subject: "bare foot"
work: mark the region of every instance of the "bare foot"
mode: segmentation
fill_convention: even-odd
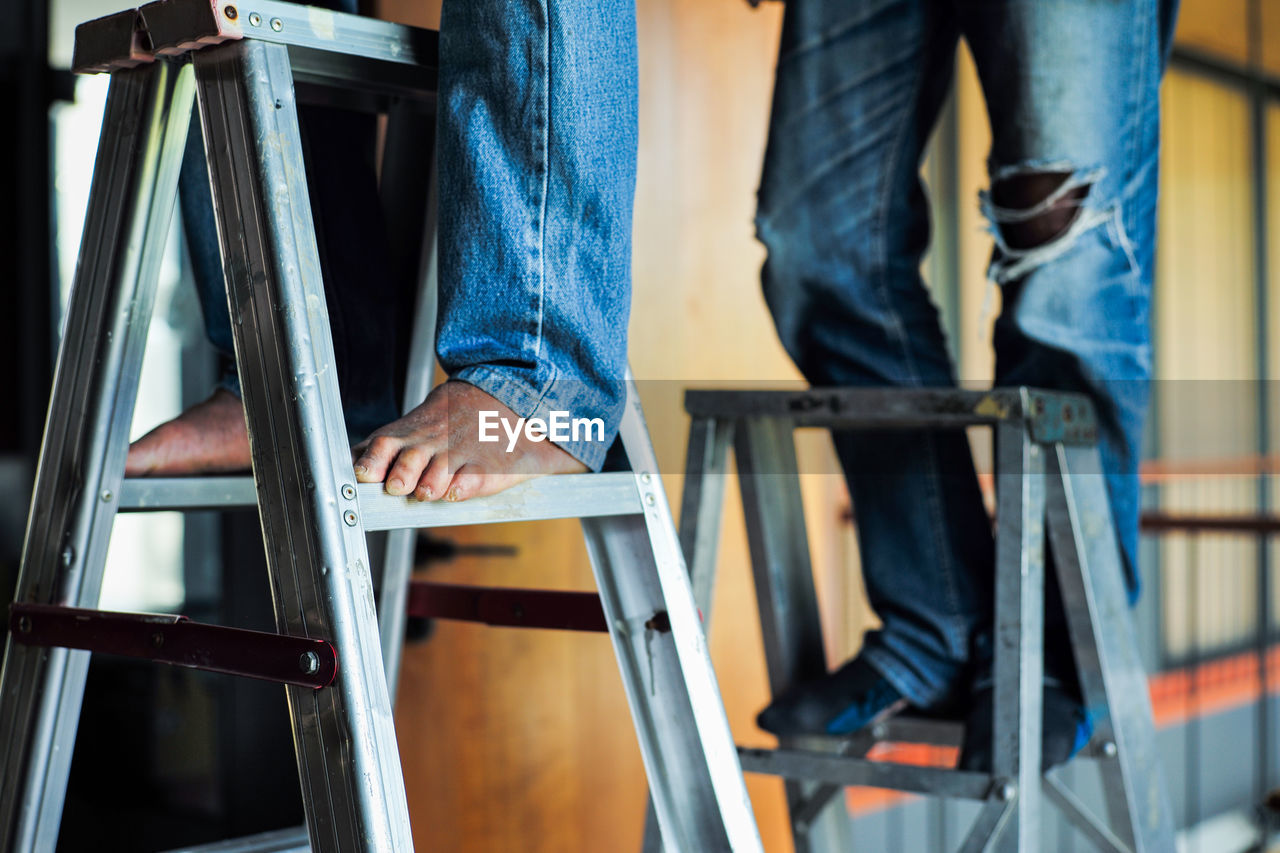
[[[244,411],[240,400],[224,388],[219,388],[205,401],[184,412],[176,418],[157,427],[132,444],[126,460],[125,475],[129,477],[150,476],[183,476],[199,474],[246,472],[252,467]]]
[[[497,493],[525,480],[544,474],[583,473],[588,468],[549,440],[533,441],[522,431],[509,451],[508,437],[498,428],[499,441],[480,442],[479,417],[481,411],[497,412],[497,418],[515,425],[519,419],[514,412],[485,392],[465,382],[450,381],[436,387],[422,404],[400,419],[375,431],[370,438],[354,447],[356,480],[367,483],[384,482],[389,495],[414,495],[417,499],[428,501],[443,498],[454,501]]]

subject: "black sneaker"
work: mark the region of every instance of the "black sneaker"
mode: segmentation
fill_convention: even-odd
[[[1093,723],[1075,692],[1056,682],[1046,681],[1043,697],[1042,742],[1042,772],[1067,761],[1080,751],[1092,738]],[[993,720],[993,687],[989,685],[976,691],[966,716],[964,741],[957,767],[962,770],[990,773],[992,764]]]
[[[873,668],[860,658],[854,658],[836,671],[816,680],[797,685],[777,697],[756,717],[759,728],[781,737],[814,735],[827,736],[847,736],[907,708],[907,700]]]

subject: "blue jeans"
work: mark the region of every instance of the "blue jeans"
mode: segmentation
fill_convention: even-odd
[[[919,174],[922,152],[950,87],[958,39],[964,37],[974,56],[989,110],[993,140],[989,162],[992,190],[981,198],[997,243],[989,271],[1005,297],[994,335],[997,382],[1088,392],[1100,411],[1102,460],[1132,596],[1137,594],[1138,461],[1151,365],[1149,331],[1158,159],[1158,91],[1175,13],[1173,0],[788,0],[757,221],[759,237],[768,250],[762,285],[782,341],[811,384],[833,386],[948,386],[957,383],[937,314],[918,271],[929,237],[928,207]],[[898,434],[859,432],[833,436],[855,505],[866,588],[884,627],[865,637],[864,658],[912,702],[923,707],[942,702],[962,684],[968,665],[990,661],[994,548],[967,441],[962,432]],[[1039,242],[1009,236],[1057,200],[1079,199],[1067,227]],[[1010,206],[999,191],[1039,172],[1061,179],[1041,205]],[[1046,668],[1069,668],[1070,652],[1053,629],[1047,631]]]
[[[439,316],[436,354],[449,377],[476,385],[527,419],[555,411],[604,420],[606,434],[559,445],[590,468],[599,468],[614,437],[625,401],[626,335],[630,296],[630,244],[637,136],[635,15],[633,0],[446,0],[442,12],[436,158],[439,170]],[[405,351],[406,279],[389,269],[374,173],[372,117],[304,105],[299,114],[342,395],[352,441],[398,416],[397,357]],[[182,175],[182,209],[210,339],[227,357],[233,352],[230,325],[198,133]],[[353,11],[354,0],[339,0],[338,10]],[[222,384],[238,391],[232,371]]]

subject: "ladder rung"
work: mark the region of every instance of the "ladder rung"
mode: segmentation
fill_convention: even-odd
[[[608,628],[599,596],[593,592],[492,588],[415,581],[410,584],[408,609],[410,616],[482,623],[493,626],[536,628],[598,632],[606,632]]]
[[[883,736],[876,738],[882,742],[916,744],[951,747],[960,747],[965,727],[959,721],[903,715],[897,715],[885,722]]]
[[[539,476],[495,495],[452,503],[447,501],[422,502],[412,498],[387,495],[381,484],[361,484],[358,489],[359,506],[365,531],[411,528],[426,528],[523,521],[632,515],[643,512],[635,475],[628,472]]]
[[[256,506],[256,488],[252,476],[213,476],[174,478],[128,478],[122,482],[118,507],[121,512],[140,511],[160,511],[223,510],[239,508],[251,508]]]
[[[958,748],[962,745],[964,734],[964,724],[958,720],[936,717],[917,716],[909,713],[903,713],[884,721],[866,733],[870,744],[885,743],[910,744]],[[1108,745],[1108,739],[1100,728],[1091,740],[1077,753],[1077,757],[1092,758],[1112,758]],[[829,738],[833,743],[844,742],[857,739],[859,735],[851,737]]]
[[[306,827],[302,826],[262,833],[250,836],[172,850],[168,853],[309,853],[310,847]]]
[[[985,801],[993,792],[993,779],[989,774],[942,768],[885,762],[806,750],[782,749],[772,750],[738,747],[742,769],[746,772],[774,775],[795,780],[819,782],[837,785],[875,787],[943,797]]]
[[[337,673],[338,663],[335,649],[328,641],[192,622],[179,615],[112,612],[52,605],[13,603],[10,608],[9,631],[14,641],[27,645],[70,648],[150,660],[185,667],[319,689],[331,684]]]
[[[446,501],[423,502],[412,498],[387,495],[382,484],[357,484],[358,502],[366,531],[457,526],[505,522],[629,515],[643,512],[634,474],[626,472],[546,476],[534,478],[496,495],[454,503]],[[123,480],[118,509],[123,512],[221,510],[256,506],[255,483],[249,475],[176,478],[134,478]]]

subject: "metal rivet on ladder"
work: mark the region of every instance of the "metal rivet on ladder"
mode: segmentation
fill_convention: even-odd
[[[357,514],[351,510],[347,510],[343,515],[344,522],[349,526],[356,526],[358,519]]]
[[[270,22],[271,29],[279,33],[283,28],[283,23],[281,19],[277,17],[278,18],[272,18]]]
[[[651,507],[655,505],[656,501],[655,496],[651,492],[645,495],[645,504]]]
[[[64,567],[69,567],[74,563],[75,551],[72,546],[68,545],[63,550],[61,556],[61,560]]]
[[[235,5],[227,5],[224,9],[224,14],[228,20],[236,20],[238,16],[238,11]]]
[[[356,490],[354,486],[350,484],[343,484],[341,488],[341,493],[344,498],[350,500],[354,499],[356,495]]]
[[[1017,787],[1014,783],[1006,781],[999,785],[996,791],[996,795],[999,800],[1006,802],[1012,801],[1017,795]]]
[[[100,495],[102,502],[109,502],[112,500],[113,496],[112,492],[109,490],[103,490]]]
[[[30,618],[26,616],[20,616],[17,623],[17,628],[20,633],[29,634],[32,629],[32,624]]]
[[[251,26],[257,27],[261,25],[262,19],[259,13],[255,12],[251,12],[248,19]]]
[[[313,675],[317,673],[319,669],[320,663],[318,655],[312,651],[307,651],[302,654],[299,659],[299,666],[301,671],[307,675]]]
[[[652,475],[648,472],[643,472],[641,475],[641,479],[642,483],[646,484],[650,483],[652,479]]]
[[[1105,741],[1101,747],[1101,751],[1104,756],[1108,758],[1114,758],[1118,752],[1116,744],[1112,741]]]

